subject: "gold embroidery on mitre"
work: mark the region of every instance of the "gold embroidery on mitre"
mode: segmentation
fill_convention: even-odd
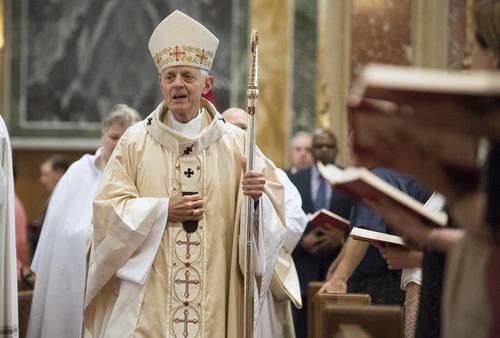
[[[210,69],[214,58],[215,52],[196,47],[183,45],[181,46],[167,47],[156,53],[154,57],[154,61],[156,65],[158,70],[162,69],[165,66],[179,62],[190,64],[194,66],[202,66],[202,68]]]

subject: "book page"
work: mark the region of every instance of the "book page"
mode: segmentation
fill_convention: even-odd
[[[406,245],[401,237],[395,235],[387,234],[366,229],[357,227],[354,227],[349,235],[355,239],[368,242],[377,242],[385,244],[389,244],[393,245],[404,246]]]
[[[432,224],[435,226],[444,226],[447,222],[447,215],[442,212],[429,211],[424,209],[423,204],[384,181],[365,168],[350,167],[344,170],[341,176],[336,176],[334,181],[329,181],[335,188],[342,191],[358,202],[362,203],[369,200],[376,201],[382,198],[388,198],[395,202],[402,207],[423,218],[426,224]],[[326,170],[324,177],[328,179],[328,173]],[[318,167],[321,173],[322,168]]]

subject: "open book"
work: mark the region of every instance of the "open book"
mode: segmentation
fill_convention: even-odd
[[[419,124],[412,124],[412,117],[388,113],[390,109],[383,111],[383,103],[365,100],[358,107],[350,109],[350,123],[354,131],[353,135],[352,144],[354,150],[363,164],[379,166],[386,166],[383,157],[379,157],[380,163],[364,163],[363,153],[373,160],[381,147],[387,147],[385,142],[397,142],[402,138],[397,134],[404,133],[403,139],[412,141],[411,146],[423,152],[435,155],[443,167],[454,175],[461,175],[464,179],[475,178],[479,173],[479,168],[485,159],[484,153],[480,151],[482,145],[479,136],[461,132],[446,128],[425,128]],[[398,147],[409,146],[404,140],[398,143]],[[411,157],[407,157],[404,161],[412,161]],[[389,157],[389,161],[394,160]]]
[[[404,246],[406,245],[401,237],[395,235],[378,232],[362,228],[357,227],[353,227],[350,236],[357,240],[366,241],[372,243],[378,243],[384,245],[393,245]],[[445,200],[443,196],[438,193],[433,193],[423,206],[424,210],[431,212],[435,212],[439,211],[443,208],[445,204]]]
[[[440,108],[440,111],[418,111],[418,113],[426,113],[426,115],[439,114],[444,111],[456,114],[456,106],[460,107],[459,111],[463,112],[469,108],[480,108],[479,113],[486,113],[488,109],[496,109],[498,105],[498,98],[500,98],[500,75],[487,71],[469,71],[469,72],[400,66],[377,64],[369,64],[363,70],[353,85],[350,98],[352,104],[364,97],[391,101],[397,103],[411,102],[415,104],[415,109],[425,104]],[[455,103],[451,108],[440,104],[448,100]],[[401,113],[413,113],[408,110]]]
[[[376,201],[385,198],[397,203],[402,208],[404,208],[419,217],[427,224],[438,227],[446,225],[447,221],[447,216],[443,211],[426,210],[423,204],[378,177],[367,169],[353,167],[345,169],[341,176],[336,172],[332,173],[328,165],[318,164],[318,169],[323,177],[337,189],[343,192],[355,200],[361,203],[365,201]]]
[[[327,229],[332,226],[337,228],[345,232],[349,232],[349,226],[350,222],[344,218],[326,209],[321,209],[308,216],[309,222],[315,226]]]
[[[357,227],[353,227],[350,233],[351,237],[357,240],[373,243],[378,243],[382,245],[391,245],[404,246],[406,245],[401,237],[394,235],[378,232],[362,228]]]
[[[467,72],[389,65],[371,64],[366,66],[354,83],[350,93],[350,122],[355,131],[353,144],[356,152],[361,154],[382,145],[376,140],[382,135],[388,135],[398,122],[401,133],[401,125],[406,126],[406,131],[411,134],[419,148],[436,154],[445,168],[450,170],[450,174],[466,177],[479,174],[476,170],[483,159],[479,150],[481,144],[478,135],[483,131],[479,129],[478,117],[499,109],[500,103],[500,74],[483,71],[471,71]],[[412,132],[412,127],[416,128],[417,132]]]
[[[416,144],[429,146],[427,150],[440,152],[444,163],[467,168],[474,164],[479,154],[477,148],[479,143],[477,135],[484,132],[479,119],[491,112],[498,111],[500,104],[500,74],[480,70],[467,72],[376,64],[372,64],[365,67],[354,83],[350,92],[349,105],[351,109],[350,119],[359,137],[364,137],[363,133],[370,129],[382,128],[389,134],[392,126],[383,117],[384,113],[388,118],[398,117],[404,124],[417,126],[419,139]],[[426,127],[435,128],[434,139],[430,142],[424,142],[428,137]],[[379,112],[371,118],[359,113],[364,112]],[[359,146],[369,142],[358,142]],[[444,131],[452,135],[443,135]],[[455,133],[467,134],[461,136]],[[431,143],[438,143],[434,147]]]

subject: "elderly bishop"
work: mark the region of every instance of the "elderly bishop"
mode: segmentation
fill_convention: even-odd
[[[201,24],[177,10],[161,22],[153,32],[149,42],[149,48],[159,73],[159,84],[165,99],[146,119],[129,128],[120,140],[105,170],[94,201],[94,229],[85,302],[85,325],[88,335],[95,337],[241,337],[243,332],[243,280],[242,266],[244,247],[241,205],[245,195],[253,197],[255,208],[255,271],[256,285],[254,301],[255,325],[258,325],[260,309],[271,280],[273,269],[286,232],[283,209],[283,188],[275,174],[274,165],[259,151],[256,157],[256,170],[245,172],[243,152],[245,132],[226,122],[211,104],[201,97],[212,89],[214,79],[209,74],[219,40]]]

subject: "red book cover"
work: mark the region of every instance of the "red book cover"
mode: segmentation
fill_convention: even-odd
[[[350,222],[342,217],[326,209],[320,209],[313,214],[309,216],[309,222],[315,226],[327,229],[333,227],[337,228],[345,232],[349,232],[349,226]]]

